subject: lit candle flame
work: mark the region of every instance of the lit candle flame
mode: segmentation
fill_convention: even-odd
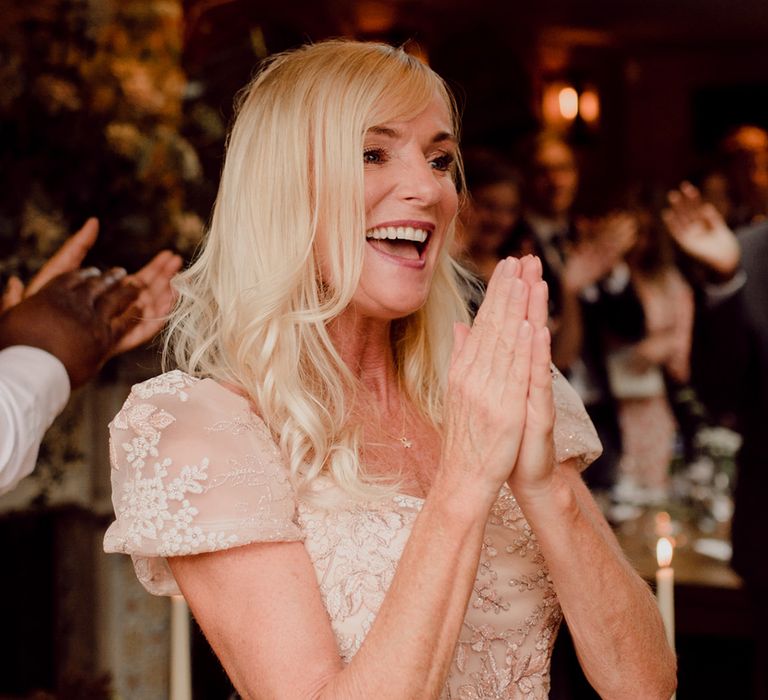
[[[660,537],[657,543],[656,550],[657,561],[660,568],[665,568],[671,565],[673,554],[673,546],[671,540],[666,537]]]

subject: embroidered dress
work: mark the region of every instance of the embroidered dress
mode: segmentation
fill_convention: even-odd
[[[135,386],[125,404],[110,425],[113,497],[116,519],[105,534],[105,551],[131,554],[139,581],[153,594],[167,595],[179,593],[165,557],[221,550],[253,542],[303,541],[316,572],[319,586],[343,661],[348,662],[360,647],[379,610],[423,501],[403,494],[368,502],[349,500],[327,476],[317,479],[314,488],[336,490],[333,508],[322,508],[295,495],[281,456],[264,422],[252,412],[247,401],[210,379],[197,379],[175,370]],[[549,688],[549,662],[561,614],[549,575],[535,537],[509,489],[503,487],[493,507],[486,528],[476,579],[442,698],[466,700],[547,698]],[[600,445],[581,404],[565,380],[555,371],[557,459],[577,458],[583,467],[599,454]]]

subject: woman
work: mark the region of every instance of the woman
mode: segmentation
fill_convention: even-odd
[[[637,239],[625,258],[633,287],[642,307],[645,325],[645,335],[635,343],[617,342],[608,356],[607,363],[612,391],[617,400],[623,447],[617,493],[620,497],[652,503],[664,502],[669,496],[669,466],[672,459],[677,426],[668,396],[667,381],[673,386],[684,387],[690,379],[690,355],[694,313],[693,292],[675,263],[672,241],[651,209],[636,206],[634,213],[637,224]]]
[[[562,609],[572,626],[587,674],[605,697],[669,698],[674,685],[674,662],[648,589],[626,563],[576,471],[594,454],[593,439],[579,406],[562,395],[556,468],[553,439],[553,395],[546,324],[546,291],[536,259],[502,261],[493,276],[476,321],[470,330],[457,267],[447,253],[457,209],[458,160],[455,111],[443,83],[430,69],[398,50],[375,44],[328,42],[277,57],[253,82],[239,107],[208,238],[198,261],[182,277],[169,335],[178,369],[137,386],[112,424],[114,506],[118,517],[105,538],[105,549],[132,554],[140,581],[155,594],[182,591],[235,686],[247,698],[543,697],[547,694],[549,654]]]

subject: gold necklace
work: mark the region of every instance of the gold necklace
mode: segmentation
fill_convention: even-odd
[[[413,446],[413,441],[405,435],[407,409],[401,401],[402,424],[399,436],[385,429],[383,424],[380,419],[379,424],[381,432],[388,437],[388,438],[397,442],[405,449],[411,449]]]
[[[405,434],[405,430],[407,409],[405,405],[401,401],[402,423],[399,440],[404,449],[408,449],[412,448],[413,444],[412,440],[408,439]]]

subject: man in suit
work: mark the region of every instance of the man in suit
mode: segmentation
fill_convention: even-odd
[[[698,306],[692,356],[694,383],[704,401],[716,412],[728,413],[736,418],[743,441],[737,460],[738,469],[734,500],[734,514],[732,526],[733,567],[743,578],[751,601],[757,644],[755,698],[768,698],[768,540],[768,439],[765,432],[768,419],[768,220],[732,233],[714,206],[703,202],[696,188],[684,182],[680,189],[669,194],[670,208],[664,213],[667,226],[683,251],[703,267],[708,275]]]
[[[603,443],[603,454],[585,473],[585,480],[592,489],[607,491],[613,487],[622,448],[616,405],[610,389],[606,366],[606,344],[609,338],[632,342],[640,339],[644,332],[644,315],[639,301],[630,283],[629,271],[622,258],[634,242],[637,228],[635,220],[627,214],[615,214],[591,221],[583,220],[577,225],[573,211],[579,184],[579,172],[574,152],[559,136],[544,132],[532,139],[527,148],[523,221],[516,229],[508,253],[532,253],[541,257],[544,277],[550,287],[553,362],[564,372],[582,399]]]

